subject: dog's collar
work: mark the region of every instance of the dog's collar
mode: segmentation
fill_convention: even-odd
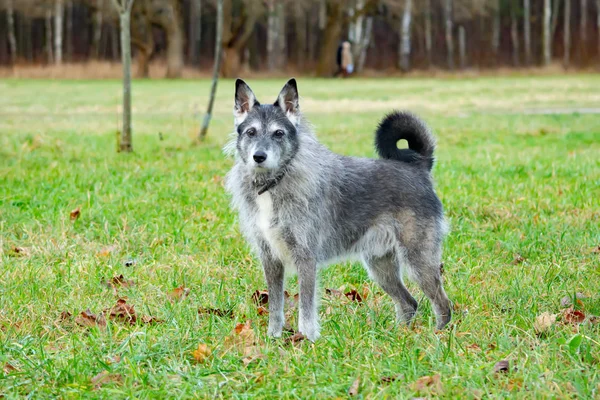
[[[287,170],[283,169],[273,178],[268,180],[266,184],[259,188],[258,193],[259,196],[276,186],[281,180],[285,175],[286,171]]]

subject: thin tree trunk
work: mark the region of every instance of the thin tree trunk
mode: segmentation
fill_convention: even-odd
[[[495,64],[497,65],[499,60],[500,34],[501,15],[500,4],[500,0],[495,0],[495,4],[492,25],[492,50]]]
[[[429,69],[432,65],[432,30],[431,15],[432,11],[431,6],[431,0],[426,0],[425,19],[425,44],[427,56],[427,61]]]
[[[54,26],[55,30],[54,40],[55,48],[55,63],[59,65],[62,64],[63,29],[63,12],[64,14],[63,0],[55,0],[55,16],[54,14],[55,22]]]
[[[543,19],[543,30],[542,34],[543,52],[543,65],[548,66],[551,62],[551,13],[550,0],[544,0]]]
[[[327,9],[326,0],[320,0],[319,4],[318,19],[318,26],[319,30],[321,30],[325,29],[328,15],[327,14]]]
[[[14,64],[16,63],[17,55],[17,45],[15,31],[14,15],[13,0],[5,0],[7,21],[8,35],[9,47],[10,49],[11,63]]]
[[[201,36],[201,0],[191,0],[190,5],[190,24],[189,28],[188,49],[188,56],[189,60],[192,65],[197,65],[199,61],[199,55]]]
[[[165,28],[167,36],[167,69],[166,78],[181,78],[184,63],[183,60],[183,42],[182,19],[178,2],[175,0],[170,0],[170,17]]]
[[[111,38],[110,44],[111,50],[111,56],[113,60],[118,60],[119,58],[119,33],[117,32],[117,28],[114,24],[110,24],[110,30],[109,30]]]
[[[294,3],[294,12],[295,36],[296,44],[295,42],[296,52],[295,59],[296,65],[299,69],[303,69],[305,63],[304,61],[306,56],[307,48],[307,42],[306,15],[302,7],[302,3],[298,1]]]
[[[267,57],[268,69],[272,71],[276,69],[277,65],[277,60],[276,49],[278,41],[278,25],[278,20],[275,8],[275,0],[270,0],[268,3],[268,7],[267,14],[268,12],[267,25]]]
[[[525,62],[527,65],[531,65],[531,25],[530,23],[531,19],[530,0],[523,0],[523,9],[524,13],[523,17],[524,29],[524,42],[525,58]]]
[[[100,43],[102,38],[103,16],[103,6],[104,0],[96,0],[96,9],[94,13],[93,30],[93,55],[95,59],[99,59],[100,49]]]
[[[279,1],[276,6],[277,18],[278,36],[277,49],[277,69],[284,69],[287,62],[287,56],[286,33],[286,17],[285,10],[283,2]]]
[[[598,52],[598,56],[600,59],[600,0],[596,0],[597,17],[596,21],[598,40],[597,39]]]
[[[366,55],[371,42],[373,23],[373,17],[367,17],[365,20],[365,27],[363,31],[363,35],[360,52],[359,51],[357,66],[357,72],[363,71],[366,59]]]
[[[445,36],[447,51],[447,64],[449,69],[452,70],[454,69],[454,47],[452,31],[453,31],[452,6],[452,0],[444,0],[444,8],[445,30]]]
[[[466,55],[466,35],[464,26],[460,25],[458,29],[459,39],[459,49],[460,63],[460,67],[462,70],[466,69],[467,62]]]
[[[559,11],[561,0],[551,0],[554,2],[552,3],[551,32],[550,37],[552,43],[557,27],[558,21]]]
[[[514,1],[511,5],[511,34],[512,56],[513,66],[518,67],[520,62],[519,61],[519,44],[518,25],[517,12],[515,9],[516,5]]]
[[[400,53],[399,66],[403,72],[407,72],[410,68],[411,40],[411,30],[412,8],[412,0],[405,0],[401,27]]]
[[[22,26],[23,38],[23,47],[25,51],[26,60],[29,62],[33,62],[33,39],[32,24],[32,20],[28,18],[20,18]]]
[[[67,61],[72,62],[73,54],[73,19],[74,9],[73,11],[74,6],[72,0],[67,0],[66,28],[66,55]]]
[[[571,45],[570,30],[571,8],[571,0],[564,0],[565,3],[564,8],[563,38],[564,49],[563,60],[564,67],[568,69],[570,62],[570,51]]]
[[[583,63],[586,56],[587,48],[587,27],[588,5],[587,0],[580,0],[580,44],[579,48],[580,56],[580,62]]]
[[[211,119],[213,106],[216,93],[222,56],[222,44],[223,22],[223,0],[217,0],[217,21],[215,45],[215,57],[211,90],[208,106],[199,135],[199,139],[202,140],[206,137],[208,131],[208,127]]]
[[[47,61],[50,65],[54,62],[53,52],[52,31],[52,10],[48,8],[45,11],[45,43],[46,41],[45,48],[47,57]]]

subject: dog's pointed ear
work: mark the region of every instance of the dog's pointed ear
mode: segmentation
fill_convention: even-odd
[[[299,111],[299,99],[297,85],[296,80],[293,78],[291,78],[282,89],[277,99],[273,105],[278,106],[289,116],[296,115]]]
[[[260,105],[253,92],[249,86],[241,79],[237,79],[235,83],[235,99],[234,114],[236,126],[245,120],[249,111],[254,107]]]

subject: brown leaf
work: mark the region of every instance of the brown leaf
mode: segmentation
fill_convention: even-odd
[[[466,347],[466,348],[471,350],[475,352],[480,352],[482,350],[480,346],[476,343],[475,343],[464,346]]]
[[[583,311],[579,310],[576,310],[571,307],[572,308],[565,309],[563,312],[562,317],[562,321],[572,324],[578,324],[582,323],[585,319],[585,315]]]
[[[290,343],[293,345],[297,344],[306,339],[306,338],[302,333],[298,332],[297,332],[292,335],[287,337],[284,339],[284,343]]]
[[[595,247],[591,250],[591,254],[592,253],[600,254],[600,245],[599,245]]]
[[[263,305],[263,306],[268,304],[268,299],[269,295],[268,291],[261,291],[257,290],[253,293],[252,298],[252,300],[259,305]]]
[[[264,306],[260,306],[259,308],[258,306],[257,313],[259,315],[268,315],[269,313],[269,312]]]
[[[106,320],[103,313],[101,313],[97,316],[91,313],[92,312],[88,309],[80,313],[80,315],[76,317],[75,322],[79,325],[85,327],[92,327],[96,326],[102,328],[106,328]]]
[[[80,207],[77,207],[77,208],[71,211],[70,214],[70,220],[73,221],[77,220],[81,214]]]
[[[251,326],[251,322],[247,321],[245,324],[240,323],[236,325],[231,335],[225,339],[225,343],[226,347],[234,347],[239,350],[243,351],[248,348],[253,346],[255,343],[255,335],[254,331]]]
[[[9,255],[12,256],[25,257],[30,255],[30,251],[28,248],[20,247],[14,247]]]
[[[349,300],[359,302],[359,303],[363,301],[361,295],[354,289],[353,289],[349,292],[345,293],[345,295]]]
[[[507,360],[501,360],[494,365],[494,370],[493,368],[494,373],[498,373],[500,372],[505,373],[509,372],[509,361]]]
[[[326,288],[326,294],[329,295],[336,297],[340,297],[340,298],[344,296],[343,292],[339,291],[341,290]]]
[[[132,325],[136,323],[137,317],[133,306],[126,303],[126,299],[118,299],[116,305],[109,310],[107,310],[107,315],[108,313],[110,319],[114,319],[120,322],[127,323]]]
[[[246,366],[257,360],[265,358],[266,356],[262,354],[252,354],[242,358],[242,361]]]
[[[199,343],[197,349],[192,352],[192,354],[196,362],[201,363],[205,361],[211,354],[211,351],[206,344],[202,343]]]
[[[62,321],[70,320],[72,316],[72,314],[70,312],[66,311],[62,311],[60,315],[59,320]]]
[[[134,281],[132,280],[127,280],[122,274],[118,276],[115,276],[109,280],[102,280],[102,283],[110,288],[115,288],[120,286],[125,287],[130,287],[134,285]]]
[[[170,292],[168,294],[172,301],[175,300],[182,300],[186,298],[190,292],[190,289],[183,286],[179,286],[181,287],[176,288]]]
[[[566,296],[561,299],[560,303],[562,307],[568,307],[572,305],[573,296]],[[576,301],[577,299],[577,304],[581,307],[583,307],[583,302],[579,301],[586,298],[586,296],[582,293],[578,292],[575,295]]]
[[[354,396],[358,395],[360,382],[360,377],[357,377],[355,381],[353,382],[348,391],[348,395],[350,396]]]
[[[425,376],[421,377],[414,382],[411,386],[411,390],[418,392],[429,391],[433,394],[439,395],[443,394],[443,387],[441,381],[441,376],[438,374],[431,376]]]
[[[141,318],[142,323],[147,324],[154,324],[163,323],[164,321],[156,317],[145,315]]]
[[[207,308],[201,307],[197,310],[199,314],[210,314],[215,315],[220,317],[224,316],[228,316],[233,319],[234,315],[233,310],[226,310],[211,308]]]
[[[98,254],[98,256],[103,257],[107,257],[116,250],[117,250],[117,246],[115,245],[109,245],[111,246],[104,247]]]
[[[520,255],[521,254],[517,254],[519,253],[515,254],[512,264],[515,265],[517,265],[523,263],[525,260],[525,258]]]
[[[15,367],[11,364],[7,362],[4,365],[3,370],[6,375],[10,374],[14,372],[18,372],[17,368]]]
[[[556,320],[556,314],[551,314],[548,312],[544,312],[536,317],[534,324],[534,328],[537,333],[540,334],[546,333],[552,326]]]
[[[99,389],[103,385],[112,383],[121,384],[123,380],[122,375],[114,373],[109,373],[108,371],[104,370],[92,378],[91,377],[91,382],[95,389]]]

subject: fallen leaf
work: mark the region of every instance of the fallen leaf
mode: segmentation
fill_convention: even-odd
[[[284,339],[284,343],[290,343],[293,345],[294,345],[306,339],[306,338],[302,333],[298,332],[297,332],[292,335],[287,337]]]
[[[236,325],[231,335],[225,338],[225,346],[231,348],[237,348],[237,350],[247,352],[247,348],[252,347],[255,343],[255,335],[254,331],[251,326],[251,322],[247,321],[246,323],[240,323]]]
[[[261,291],[257,290],[253,293],[252,298],[252,300],[256,303],[263,306],[268,304],[268,299],[269,295],[268,291]]]
[[[600,254],[600,245],[599,245],[595,247],[591,250],[591,254],[592,253]]]
[[[167,294],[173,300],[181,300],[185,299],[188,295],[190,291],[190,289],[183,286],[179,286],[181,287],[176,288]]]
[[[224,316],[228,316],[232,319],[234,315],[233,310],[226,310],[211,308],[207,308],[201,307],[197,310],[199,314],[210,314],[215,315],[220,317]]]
[[[117,246],[115,245],[109,245],[111,246],[104,247],[98,254],[98,256],[103,257],[107,257],[116,250],[117,250]]]
[[[560,303],[562,307],[568,307],[572,305],[573,296],[566,296],[561,299]],[[577,292],[575,295],[576,301],[577,299],[577,304],[582,307],[583,303],[579,300],[587,298],[586,297],[583,293]]]
[[[110,319],[115,319],[120,322],[127,323],[132,325],[136,323],[137,317],[133,306],[126,303],[126,299],[118,299],[116,305],[109,310],[107,310]]]
[[[163,323],[164,321],[156,317],[145,315],[141,318],[142,323],[147,324],[154,324]]]
[[[202,343],[199,343],[197,349],[192,352],[192,354],[196,362],[201,363],[205,361],[211,354],[211,351],[206,344]]]
[[[66,311],[62,311],[59,318],[60,321],[65,321],[71,319],[72,315],[70,312]]]
[[[359,388],[360,382],[360,377],[357,377],[355,381],[353,382],[348,391],[348,395],[350,396],[354,396],[358,395]]]
[[[466,347],[466,348],[474,351],[475,352],[480,352],[482,350],[480,346],[476,343],[472,343],[474,344],[470,344],[464,347]]]
[[[118,276],[115,276],[109,280],[104,280],[104,278],[101,282],[110,288],[115,288],[120,286],[125,287],[130,287],[134,285],[135,284],[133,280],[127,280],[122,274]]]
[[[254,354],[252,355],[247,356],[243,358],[242,357],[242,361],[246,366],[257,360],[262,359],[264,359],[266,356],[262,354]]]
[[[361,295],[354,289],[351,290],[351,291],[344,294],[349,300],[359,302],[359,303],[363,301]]]
[[[443,387],[441,381],[441,376],[438,374],[431,376],[424,376],[417,379],[411,386],[411,390],[418,392],[429,391],[433,394],[439,395],[443,394]]]
[[[580,310],[576,310],[572,308],[568,308],[563,311],[562,317],[562,321],[572,324],[578,324],[582,323],[585,319],[585,314]]]
[[[4,373],[8,375],[9,374],[13,372],[17,372],[18,371],[16,367],[15,367],[11,364],[7,362],[4,365],[3,369]]]
[[[544,312],[536,317],[534,324],[534,329],[538,334],[542,334],[548,331],[555,322],[556,320],[556,314],[551,314],[548,312]]]
[[[92,378],[91,377],[91,382],[95,389],[99,389],[102,385],[112,383],[116,383],[120,384],[124,380],[120,374],[112,373],[107,372],[109,371],[104,370]]]
[[[23,257],[28,256],[30,255],[30,251],[28,248],[20,247],[14,247],[9,255]]]
[[[77,220],[81,214],[80,207],[77,207],[77,208],[71,211],[70,214],[70,220],[73,221]]]
[[[525,258],[521,256],[521,255],[517,253],[517,255],[516,253],[512,262],[513,265],[517,265],[523,263],[525,260]]]
[[[326,294],[329,295],[336,297],[340,297],[340,298],[344,296],[343,292],[339,291],[341,290],[326,288]]]
[[[88,309],[80,313],[80,315],[76,317],[75,321],[78,325],[86,327],[92,327],[96,326],[102,328],[106,328],[106,320],[103,313],[101,313],[97,316],[92,313],[89,309]]]
[[[269,312],[264,306],[260,306],[259,308],[258,306],[257,313],[259,315],[268,315],[269,313]]]
[[[494,370],[493,368],[494,373],[498,373],[500,372],[505,373],[509,372],[509,361],[507,360],[501,360],[494,365]]]

